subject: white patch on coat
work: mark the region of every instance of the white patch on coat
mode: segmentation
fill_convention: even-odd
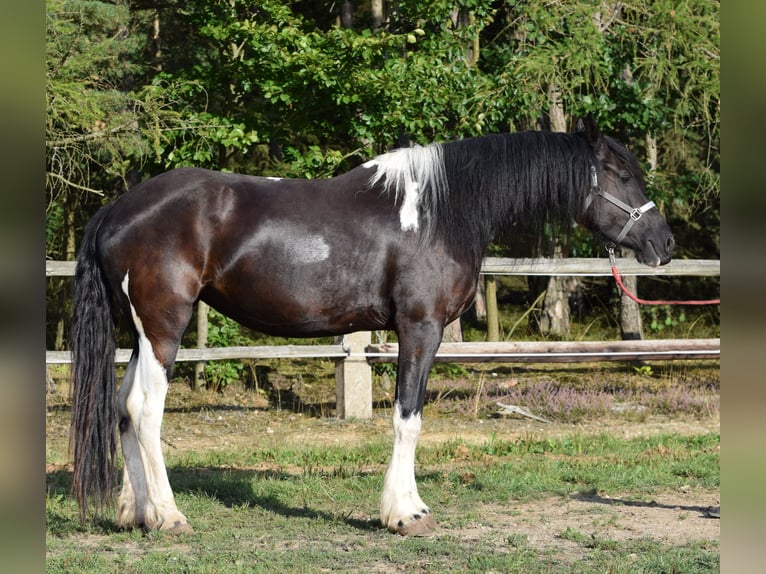
[[[242,242],[223,269],[223,272],[227,272],[244,257],[254,254],[266,253],[268,257],[279,259],[284,258],[288,263],[302,265],[323,262],[329,258],[331,251],[330,245],[322,235],[308,230],[302,225],[298,225],[286,220],[271,220],[258,227],[248,239]]]
[[[278,177],[269,176],[265,178],[270,181],[278,182],[283,180],[283,178],[279,177]]]
[[[385,188],[394,192],[396,202],[401,196],[401,203],[399,213],[401,230],[406,231],[420,231],[423,218],[428,223],[425,230],[428,235],[433,230],[429,228],[433,221],[434,212],[438,207],[440,197],[447,189],[447,182],[442,153],[442,146],[437,143],[426,146],[415,146],[408,148],[403,148],[378,156],[362,165],[367,168],[377,168],[369,181],[370,188],[385,178]]]
[[[419,496],[414,474],[415,452],[421,428],[421,415],[413,415],[406,419],[402,418],[398,402],[395,406],[393,419],[394,441],[392,457],[384,481],[384,485],[380,507],[382,524],[390,529],[395,529],[400,525],[406,525],[415,520],[416,515],[422,516],[431,512]]]
[[[418,182],[409,180],[405,182],[405,195],[399,212],[401,229],[404,231],[412,230],[417,231],[419,227],[418,215],[419,189]]]
[[[330,247],[323,237],[317,234],[308,234],[306,235],[299,235],[294,238],[286,238],[282,247],[286,251],[288,259],[293,263],[300,264],[318,263],[328,259],[330,252]]]

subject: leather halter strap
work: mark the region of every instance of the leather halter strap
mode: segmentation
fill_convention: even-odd
[[[591,178],[591,189],[585,201],[585,210],[587,210],[592,202],[595,196],[600,197],[618,207],[628,214],[629,218],[624,227],[614,241],[619,244],[626,236],[635,223],[640,219],[643,214],[656,206],[654,202],[650,201],[637,208],[633,208],[618,198],[601,189],[598,181],[597,168],[593,165],[590,166]]]

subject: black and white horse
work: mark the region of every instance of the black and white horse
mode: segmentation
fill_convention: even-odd
[[[460,316],[473,302],[483,253],[495,235],[542,229],[546,223],[576,222],[636,251],[638,260],[653,267],[669,262],[674,241],[667,223],[646,196],[639,163],[623,145],[602,134],[590,116],[571,134],[532,132],[495,135],[393,151],[377,157],[338,177],[319,180],[264,178],[188,168],[172,170],[140,184],[97,213],[88,224],[78,258],[74,289],[72,442],[74,449],[73,490],[85,518],[89,503],[100,513],[115,487],[116,428],[119,432],[125,465],[117,517],[118,526],[177,531],[192,530],[175,503],[161,451],[160,430],[166,393],[176,353],[198,299],[251,329],[278,336],[328,336],[363,330],[394,330],[398,336],[399,350],[393,423],[394,444],[381,499],[381,523],[392,532],[421,535],[435,526],[430,510],[418,494],[414,469],[427,377],[445,325]],[[135,337],[134,349],[118,392],[115,381],[113,308],[125,314]]]

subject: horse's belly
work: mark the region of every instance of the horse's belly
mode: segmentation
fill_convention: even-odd
[[[312,310],[304,308],[296,308],[284,309],[255,314],[251,312],[241,313],[234,312],[229,315],[244,326],[269,335],[291,337],[317,337],[335,335],[362,330],[371,330],[387,328],[387,314],[374,309],[362,309],[355,311]]]
[[[305,282],[299,287],[278,281],[273,277],[269,279],[263,278],[249,289],[228,293],[215,290],[204,292],[202,298],[221,312],[247,327],[257,331],[276,336],[305,337],[314,337],[341,334],[354,331],[384,329],[388,324],[390,312],[384,301],[358,287],[354,289],[318,289],[316,283]]]

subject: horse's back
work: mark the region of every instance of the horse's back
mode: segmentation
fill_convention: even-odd
[[[269,178],[217,172],[198,168],[182,168],[166,172],[137,185],[114,202],[101,227],[98,251],[114,291],[121,292],[126,275],[135,298],[174,297],[186,304],[201,297],[258,330],[270,330],[267,324],[287,321],[280,310],[292,308],[299,321],[305,321],[305,331],[328,330],[325,318],[313,323],[307,316],[317,314],[318,307],[334,307],[331,296],[346,282],[361,286],[362,299],[350,306],[381,308],[380,270],[388,268],[391,243],[400,239],[394,211],[389,199],[368,187],[370,169],[359,168],[335,178],[311,180]],[[386,321],[373,312],[375,324]]]

